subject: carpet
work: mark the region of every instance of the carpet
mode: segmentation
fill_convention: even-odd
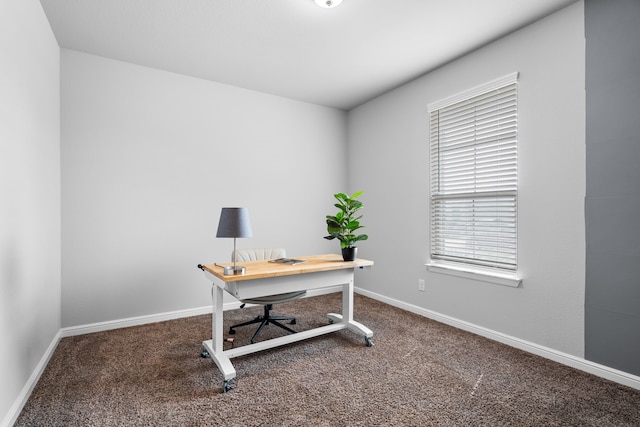
[[[223,378],[211,358],[200,358],[201,342],[211,337],[211,315],[198,316],[72,337],[62,338],[15,424],[19,426],[405,426],[640,426],[640,391],[589,374],[356,294],[354,318],[374,331],[374,347],[367,347],[362,337],[345,330],[282,347],[231,359],[238,373],[232,391],[222,394]],[[290,326],[299,331],[327,324],[326,312],[341,312],[341,293],[307,298],[274,306],[274,314],[297,315],[297,324]],[[261,306],[224,312],[225,332],[232,323],[242,322],[262,313]],[[239,328],[230,346],[248,344],[256,325]],[[267,326],[258,340],[287,334],[275,326]]]

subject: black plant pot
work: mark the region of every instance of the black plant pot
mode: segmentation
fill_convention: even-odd
[[[344,261],[353,261],[356,259],[357,255],[357,247],[350,247],[346,248],[342,248],[342,256]]]

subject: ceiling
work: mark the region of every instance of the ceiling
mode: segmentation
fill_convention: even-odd
[[[496,39],[571,4],[576,0],[346,0],[333,9],[320,8],[311,0],[40,0],[60,47],[321,105],[348,110]]]

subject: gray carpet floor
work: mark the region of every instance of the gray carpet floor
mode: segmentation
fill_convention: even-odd
[[[210,338],[211,316],[199,316],[62,339],[17,421],[17,426],[402,426],[640,426],[640,392],[548,360],[448,326],[356,294],[354,318],[374,331],[374,347],[367,347],[363,338],[346,330],[283,347],[232,359],[238,375],[232,391],[222,394],[223,379],[212,360],[199,357],[202,341]],[[304,299],[276,306],[275,314],[294,314],[299,320],[291,327],[299,331],[326,324],[325,313],[341,311],[340,293]],[[225,327],[249,319],[261,313],[259,306],[225,312]],[[233,345],[247,344],[256,326],[239,328]],[[261,339],[283,335],[279,327],[267,326]]]

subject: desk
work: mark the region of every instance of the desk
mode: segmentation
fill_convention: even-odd
[[[295,257],[306,261],[295,265],[279,264],[266,261],[253,261],[241,263],[247,268],[244,275],[225,276],[220,265],[210,264],[202,266],[206,277],[212,281],[212,339],[203,342],[203,346],[210,355],[224,376],[223,392],[230,390],[236,371],[229,359],[344,329],[348,329],[365,337],[365,344],[372,346],[372,331],[363,325],[353,320],[354,269],[373,266],[373,262],[361,259],[345,262],[340,255],[330,255]],[[321,327],[228,350],[223,350],[223,290],[240,299],[245,299],[297,291],[318,289],[337,286],[342,286],[342,314],[328,313],[329,324]]]

